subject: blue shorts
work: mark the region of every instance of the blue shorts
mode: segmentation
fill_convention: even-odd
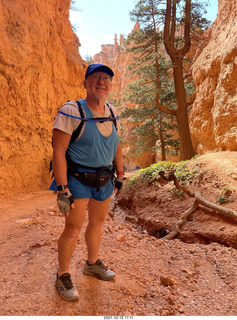
[[[76,179],[75,178],[70,176],[68,180],[68,183],[69,189],[72,194],[74,198],[78,199],[87,198],[91,198],[100,201],[104,201],[108,199],[113,193],[114,189],[114,183],[112,177],[107,184],[101,187],[99,191],[96,191],[96,187],[87,186],[87,185],[81,183]]]
[[[96,191],[96,187],[87,186],[87,185],[81,183],[76,179],[74,177],[68,176],[68,183],[69,189],[75,199],[90,198],[100,201],[104,201],[108,199],[113,193],[114,189],[114,183],[112,177],[107,184],[101,187],[99,191]],[[57,191],[57,184],[56,179],[54,179],[49,189],[55,191]],[[90,170],[86,170],[80,169],[80,171],[88,171]]]

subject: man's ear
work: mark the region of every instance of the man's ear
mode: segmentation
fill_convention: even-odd
[[[83,83],[85,90],[86,88],[86,80],[84,80]]]

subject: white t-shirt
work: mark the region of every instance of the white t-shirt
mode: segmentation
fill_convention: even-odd
[[[71,135],[77,128],[81,122],[81,120],[68,116],[58,113],[54,121],[53,128],[53,129],[57,129]],[[67,114],[81,118],[81,116],[79,110],[75,101],[69,101],[62,106],[60,110],[66,114]],[[111,135],[113,122],[111,121],[107,121],[100,123],[101,122],[96,122],[96,124],[98,128],[102,135],[106,136],[104,137],[108,137]],[[109,108],[105,103],[105,112],[103,116],[97,112],[94,111],[90,109],[91,112],[94,118],[101,117],[110,117],[111,113]],[[110,104],[110,108],[112,109],[115,116],[116,118],[117,114],[116,109],[111,105]],[[118,132],[118,134],[121,128],[119,121],[116,120]],[[84,131],[85,127],[85,125],[83,125],[81,132],[77,139],[80,138]],[[85,117],[85,113],[82,106],[82,109]]]

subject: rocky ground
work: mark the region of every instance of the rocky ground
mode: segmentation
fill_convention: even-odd
[[[1,271],[0,294],[0,316],[171,316],[237,316],[237,220],[224,217],[208,209],[200,208],[190,215],[177,236],[172,240],[159,240],[159,231],[162,227],[169,233],[180,216],[190,205],[193,200],[186,196],[179,197],[171,182],[163,187],[159,186],[124,192],[118,200],[114,198],[104,228],[100,255],[106,265],[117,273],[114,281],[106,282],[81,274],[86,256],[86,248],[84,238],[85,224],[78,240],[78,245],[72,259],[71,272],[75,284],[79,292],[80,298],[77,302],[62,301],[54,287],[55,276],[57,267],[57,240],[63,228],[64,220],[56,206],[56,195],[46,190],[28,194],[17,195],[11,198],[1,198],[0,221],[1,230],[0,239]],[[201,174],[197,183],[190,186],[194,191],[201,191],[202,196],[210,201],[216,202],[224,188],[228,189],[231,202],[222,203],[222,206],[237,211],[237,152],[223,152],[204,155],[195,160]]]

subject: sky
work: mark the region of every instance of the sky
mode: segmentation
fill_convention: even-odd
[[[84,60],[86,56],[93,56],[101,51],[101,44],[114,44],[114,38],[116,33],[117,35],[118,41],[121,33],[126,37],[132,30],[135,24],[135,23],[130,20],[129,12],[133,10],[135,7],[136,0],[76,0],[75,6],[79,11],[74,11],[70,10],[70,18],[71,24],[75,27],[77,35],[80,41],[81,45],[79,48],[79,53]],[[207,12],[206,18],[212,21],[216,19],[218,8],[218,0],[206,0],[210,4],[207,8],[208,14]]]

